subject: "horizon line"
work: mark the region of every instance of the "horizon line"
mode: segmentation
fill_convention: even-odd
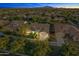
[[[46,6],[54,8],[79,8],[79,3],[0,3],[0,8],[33,8],[46,7]]]

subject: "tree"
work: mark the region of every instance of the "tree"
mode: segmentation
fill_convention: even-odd
[[[67,56],[71,56],[69,55],[74,56],[75,56],[79,55],[79,46],[75,43],[72,42],[68,44],[64,44],[61,48],[61,55]]]
[[[21,35],[25,35],[23,36],[27,35],[27,32],[30,31],[29,25],[28,24],[24,24],[20,26],[19,29],[19,34]]]
[[[24,52],[23,46],[25,45],[25,39],[20,37],[20,39],[17,39],[13,42],[12,43],[10,47],[10,52],[13,53],[19,53],[23,54]]]
[[[4,38],[0,38],[0,49],[2,50],[6,50],[7,49],[9,40],[8,37],[2,37]]]
[[[29,55],[42,56],[47,55],[50,50],[48,43],[48,40],[42,41],[41,41],[35,40],[37,41],[30,42],[30,41],[26,43],[25,47],[24,50],[25,48],[25,53]]]
[[[60,48],[60,55],[69,56],[74,56],[75,54],[75,56],[79,55],[79,45],[78,47],[79,43],[74,41],[73,40],[72,36],[71,36],[67,34],[67,41],[65,41],[65,45],[64,43]],[[68,40],[68,38],[69,38],[69,39]]]

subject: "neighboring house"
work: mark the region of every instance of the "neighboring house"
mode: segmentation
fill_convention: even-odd
[[[79,29],[72,25],[68,24],[56,23],[58,24],[54,24],[55,30],[56,44],[55,42],[56,46],[61,46],[63,43],[64,45],[65,39],[69,40],[70,39],[75,41],[79,41]],[[64,36],[67,34],[71,37],[69,39],[66,37]],[[64,37],[65,37],[65,38],[64,39]]]
[[[59,21],[63,21],[64,18],[62,17],[55,17],[54,20]]]
[[[0,27],[1,27],[5,26],[9,24],[9,21],[8,20],[4,21],[6,20],[0,20]]]
[[[8,25],[4,26],[4,29],[11,31],[16,31],[24,22],[25,21],[20,21],[14,20],[16,21],[11,21]]]

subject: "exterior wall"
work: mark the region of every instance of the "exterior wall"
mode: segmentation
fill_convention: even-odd
[[[45,32],[40,32],[39,35],[39,40],[47,40],[45,39],[49,38],[49,34]]]
[[[65,34],[64,31],[65,30],[62,24],[54,24],[55,29],[55,33],[56,43],[57,46],[62,46],[60,45],[64,44],[64,38],[63,38]]]

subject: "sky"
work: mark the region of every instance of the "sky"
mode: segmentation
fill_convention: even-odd
[[[29,8],[42,7],[47,6],[59,8],[79,8],[79,3],[0,3],[0,8]]]

